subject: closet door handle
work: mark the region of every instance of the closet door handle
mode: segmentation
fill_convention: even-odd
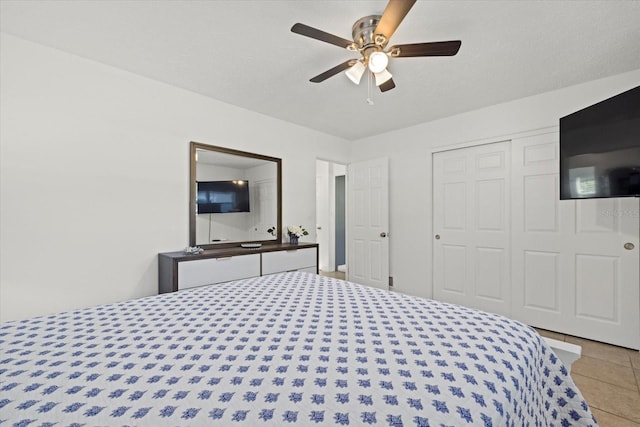
[[[435,237],[436,240],[439,240],[440,239],[440,235],[438,234],[436,234]]]

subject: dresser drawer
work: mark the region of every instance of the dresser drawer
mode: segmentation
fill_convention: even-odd
[[[298,249],[282,251],[266,252],[262,254],[262,275],[281,272],[307,269],[311,270],[315,273],[317,270],[317,248],[306,248],[304,249]]]
[[[228,257],[202,259],[182,262],[178,263],[178,289],[180,290],[204,285],[224,282],[246,278],[260,276],[260,254],[243,255]]]
[[[303,243],[297,246],[287,244],[273,243],[249,250],[238,247],[229,247],[209,249],[198,255],[188,255],[183,252],[170,252],[158,254],[158,289],[159,293],[173,292],[194,287],[250,278],[287,271],[303,271],[313,273],[318,273],[317,263],[318,245],[314,243]]]

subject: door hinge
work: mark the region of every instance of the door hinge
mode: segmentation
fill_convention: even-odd
[[[389,276],[388,286],[389,288],[393,288],[394,284],[393,283],[393,277],[391,276]]]

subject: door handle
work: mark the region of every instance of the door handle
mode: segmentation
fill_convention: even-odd
[[[633,250],[635,247],[636,246],[632,243],[629,242],[624,244],[624,248],[627,250]]]
[[[385,232],[381,232],[380,235],[381,238],[383,238],[387,237],[387,233]]]
[[[436,234],[435,237],[436,240],[439,240],[440,239],[440,235],[438,234]]]

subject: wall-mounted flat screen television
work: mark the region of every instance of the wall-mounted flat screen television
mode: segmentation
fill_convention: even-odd
[[[640,197],[640,86],[634,88],[564,117],[560,118],[560,199],[608,198],[613,197]]]
[[[231,180],[229,181],[205,181],[197,182],[197,214],[220,213],[250,212],[249,182],[245,180]]]

